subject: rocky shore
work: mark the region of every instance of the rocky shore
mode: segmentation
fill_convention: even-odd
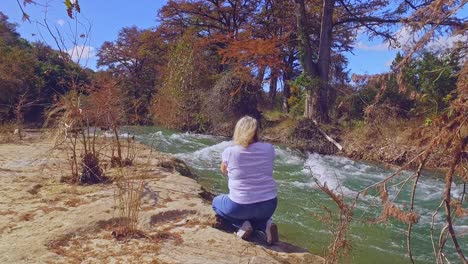
[[[24,141],[0,144],[0,185],[2,196],[0,203],[0,263],[251,263],[324,263],[323,258],[310,254],[305,250],[286,243],[280,242],[273,246],[267,246],[260,235],[255,235],[252,241],[244,241],[238,238],[232,233],[213,228],[214,216],[208,200],[210,196],[186,171],[179,169],[182,165],[166,154],[158,153],[139,145],[141,157],[129,170],[136,175],[143,173],[145,182],[138,224],[140,236],[120,239],[114,235],[118,215],[115,183],[84,186],[72,185],[60,182],[60,178],[66,173],[67,164],[64,152],[53,148],[52,143],[38,133],[29,133]],[[110,168],[107,173],[112,176]]]

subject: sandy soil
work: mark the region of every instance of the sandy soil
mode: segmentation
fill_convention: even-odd
[[[59,179],[67,170],[64,151],[53,150],[50,141],[29,134],[29,138],[21,142],[0,144],[0,263],[251,263],[323,263],[323,259],[295,246],[280,242],[270,247],[264,245],[263,238],[257,234],[250,242],[239,239],[234,234],[213,228],[214,215],[208,202],[200,197],[201,187],[196,181],[171,170],[156,166],[161,159],[167,159],[167,155],[144,150],[145,166],[136,165],[128,169],[127,173],[134,175],[144,175],[145,181],[141,211],[138,225],[141,235],[137,238],[117,240],[111,233],[116,230],[115,224],[119,216],[115,194],[117,190],[115,183],[90,186],[78,186],[61,183]],[[108,169],[107,174],[112,175],[112,171]]]

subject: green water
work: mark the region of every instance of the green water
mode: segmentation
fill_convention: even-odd
[[[277,157],[275,161],[274,176],[278,183],[279,197],[279,204],[273,220],[279,225],[280,239],[307,248],[313,253],[322,254],[331,237],[327,223],[323,223],[315,216],[324,214],[323,205],[333,209],[334,205],[327,196],[320,192],[314,185],[311,174],[322,183],[326,182],[330,188],[339,188],[350,200],[355,192],[384,178],[392,172],[375,165],[358,162],[343,157],[306,154],[280,146],[275,146]],[[227,138],[196,134],[180,133],[155,127],[136,127],[127,129],[129,133],[134,134],[138,140],[160,151],[174,154],[188,163],[200,177],[200,183],[215,192],[227,192],[227,181],[219,173],[220,156],[222,151],[231,144]],[[406,254],[406,225],[391,221],[381,224],[370,224],[369,222],[377,217],[381,209],[379,200],[369,195],[359,201],[351,229],[350,237],[352,245],[352,252],[342,263],[409,263]],[[413,255],[417,263],[434,263],[429,229],[432,213],[440,202],[443,182],[433,175],[426,173],[420,180],[416,194],[415,209],[421,216],[419,223],[414,226],[412,238]],[[409,187],[403,190],[396,202],[399,206],[408,209]],[[456,232],[461,233],[468,231],[468,218],[456,220]],[[451,240],[447,244],[449,259],[455,263],[459,262],[453,248]],[[459,197],[463,186],[459,185],[453,188],[453,197]],[[462,248],[468,248],[468,237],[459,237]],[[436,220],[436,229],[440,230],[444,222],[439,216]],[[410,171],[403,174],[408,175]]]

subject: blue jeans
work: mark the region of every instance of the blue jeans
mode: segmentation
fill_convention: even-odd
[[[222,194],[215,197],[212,203],[212,207],[216,214],[220,216],[229,223],[238,228],[242,225],[244,221],[248,220],[252,225],[255,230],[265,231],[267,222],[272,216],[276,209],[277,205],[277,197],[269,200],[251,204],[240,204],[233,202],[226,194]]]

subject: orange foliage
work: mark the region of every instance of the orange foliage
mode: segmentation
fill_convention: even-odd
[[[244,40],[234,39],[227,41],[227,47],[219,50],[218,52],[222,57],[222,64],[230,64],[234,63],[238,65],[247,66],[268,67],[277,67],[282,64],[280,46],[281,40],[276,38],[272,39],[253,39],[249,38]]]
[[[89,117],[91,122],[95,125],[112,128],[122,123],[125,113],[122,104],[123,99],[115,81],[109,77],[105,76],[99,76],[89,91],[89,95],[86,108],[85,109],[85,115]]]
[[[377,222],[381,222],[386,221],[390,218],[392,217],[402,222],[407,224],[412,223],[417,223],[419,220],[419,216],[417,213],[413,212],[406,212],[401,209],[388,199],[389,197],[385,184],[384,184],[381,189],[380,193],[380,197],[384,206],[381,216],[375,221]]]

